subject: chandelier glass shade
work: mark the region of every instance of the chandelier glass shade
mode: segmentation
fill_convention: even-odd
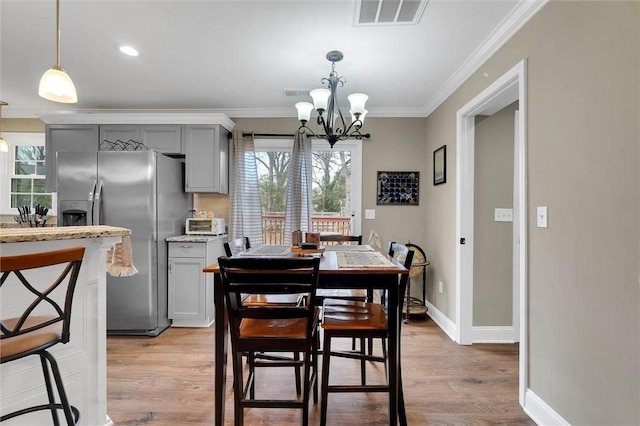
[[[60,36],[59,13],[59,0],[56,0],[56,61],[55,65],[45,72],[40,81],[38,94],[45,99],[62,103],[77,103],[77,95],[75,85],[69,76],[60,65]]]
[[[348,125],[338,105],[337,94],[337,86],[344,86],[345,78],[338,75],[335,69],[335,63],[343,59],[343,52],[331,51],[325,56],[332,64],[332,70],[328,78],[324,78],[320,81],[327,84],[328,89],[324,88],[315,89],[309,92],[314,104],[307,102],[300,102],[295,104],[301,125],[297,131],[301,133],[309,133],[313,136],[326,139],[332,148],[337,141],[352,138],[358,139],[369,138],[370,134],[364,134],[360,131],[367,113],[365,106],[368,96],[361,93],[355,93],[348,96],[350,104],[351,123]],[[313,110],[318,112],[317,124],[322,127],[324,134],[317,134],[305,124],[310,121]]]

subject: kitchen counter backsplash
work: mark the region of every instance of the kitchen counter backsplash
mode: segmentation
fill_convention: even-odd
[[[205,242],[213,241],[227,237],[227,234],[220,235],[185,235],[170,237],[165,240],[168,242],[186,242],[184,243],[191,242]]]

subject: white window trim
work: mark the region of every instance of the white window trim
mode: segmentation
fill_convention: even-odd
[[[3,136],[9,147],[9,152],[0,154],[0,187],[3,191],[0,191],[0,214],[7,215],[14,215],[18,214],[17,208],[11,208],[11,199],[10,201],[11,187],[12,168],[15,158],[15,147],[18,146],[30,145],[34,146],[38,145],[45,146],[45,134],[41,133],[3,132]],[[58,213],[56,212],[57,204],[57,193],[52,193],[52,206],[47,215],[54,216]]]
[[[337,143],[334,149],[338,150],[351,152],[351,163],[352,181],[351,196],[353,223],[354,228],[352,231],[354,235],[361,235],[362,231],[361,223],[362,219],[361,215],[362,207],[362,142],[357,140],[345,140]],[[293,143],[293,139],[262,139],[257,137],[254,142],[256,152],[261,151],[290,151]],[[328,142],[323,139],[312,139],[312,147],[313,151],[319,151],[328,150]]]

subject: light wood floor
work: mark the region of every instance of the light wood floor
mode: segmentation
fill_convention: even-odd
[[[403,326],[403,373],[408,425],[453,425],[468,424],[534,425],[518,404],[518,346],[489,344],[465,346],[456,345],[429,319],[417,319]],[[156,338],[113,336],[107,338],[108,413],[115,425],[212,425],[214,416],[213,395],[213,327],[207,328],[170,328]],[[386,394],[331,394],[329,398],[328,425],[388,425]],[[291,369],[263,368],[257,374],[257,396],[266,394],[290,396],[295,390]],[[245,425],[300,425],[300,410],[246,409]],[[359,379],[357,361],[331,358],[331,383],[357,383]],[[233,424],[233,396],[231,388],[231,364],[228,365],[226,424]],[[378,364],[369,366],[370,383],[384,379],[384,369]],[[319,425],[320,404],[310,407],[310,425]]]

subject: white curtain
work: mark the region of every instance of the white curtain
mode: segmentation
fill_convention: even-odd
[[[284,244],[291,244],[291,235],[293,231],[300,230],[304,232],[311,230],[312,196],[312,153],[311,140],[304,134],[296,132],[295,136],[288,170],[287,191],[287,199],[285,216],[284,239]]]
[[[237,129],[233,135],[230,161],[231,159],[230,212],[229,239],[244,237],[249,237],[252,244],[263,243],[262,217],[257,169],[253,135],[245,136]]]

